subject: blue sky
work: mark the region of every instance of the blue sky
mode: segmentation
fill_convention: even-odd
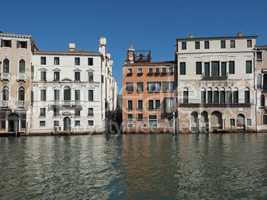
[[[23,1],[5,1],[1,2],[0,23],[0,30],[5,32],[26,33],[32,34],[40,49],[51,50],[65,50],[69,41],[75,41],[78,48],[82,49],[97,50],[97,41],[100,36],[105,36],[108,40],[108,48],[112,55],[114,60],[114,74],[118,81],[120,88],[121,84],[121,77],[122,65],[125,58],[127,48],[132,42],[135,48],[141,50],[152,49],[152,58],[155,60],[169,60],[174,58],[175,44],[175,38],[186,36],[190,33],[196,36],[225,35],[232,35],[238,32],[242,32],[246,34],[257,34],[259,37],[258,44],[267,44],[267,0],[261,0],[249,1],[241,0],[155,0],[136,0],[132,1],[126,0],[78,0],[72,1],[46,0],[41,1],[31,0]]]

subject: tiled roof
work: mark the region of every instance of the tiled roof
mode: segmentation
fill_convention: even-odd
[[[123,65],[125,66],[157,66],[166,65],[170,65],[175,64],[175,61],[157,61],[153,62],[143,62],[127,63]]]
[[[215,40],[228,39],[232,40],[230,39],[242,39],[257,38],[257,35],[252,35],[248,36],[242,35],[244,36],[219,36],[203,37],[193,37],[195,36],[190,37],[178,38],[175,40],[179,41],[183,41],[187,40],[185,41],[204,40]]]
[[[58,55],[75,56],[100,56],[102,55],[98,52],[88,51],[81,50],[69,51],[45,51],[39,50],[41,51],[37,51],[33,52],[33,54],[38,55]]]

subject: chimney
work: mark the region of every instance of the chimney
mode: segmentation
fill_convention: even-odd
[[[76,48],[76,44],[74,43],[69,43],[69,51],[75,51]]]
[[[104,37],[100,37],[99,42],[99,51],[104,57],[106,55],[106,51],[107,39]]]
[[[243,37],[245,35],[241,32],[238,32],[237,35],[237,37]]]
[[[127,60],[125,60],[129,63],[134,63],[135,52],[135,48],[134,50],[133,45],[131,45],[127,52]]]

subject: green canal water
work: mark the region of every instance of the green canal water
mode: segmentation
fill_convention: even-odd
[[[162,200],[185,199],[191,200],[228,199],[249,199],[267,199],[267,134],[240,135],[234,134],[230,135],[180,135],[176,137],[169,135],[131,135],[104,137],[106,136],[39,137],[0,138],[0,199],[8,200],[51,199],[58,199],[71,200],[75,199],[116,200],[124,199],[135,200]]]

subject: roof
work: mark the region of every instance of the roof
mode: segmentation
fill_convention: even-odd
[[[201,40],[212,40],[231,39],[229,40],[234,39],[254,39],[258,37],[257,35],[252,35],[248,36],[242,35],[237,36],[238,35],[234,36],[219,36],[203,37],[195,37],[191,36],[193,37],[188,36],[190,37],[178,38],[175,40],[180,41],[186,41]]]
[[[19,38],[28,39],[32,39],[32,36],[29,34],[18,34],[10,33],[0,32],[0,37],[4,37]]]
[[[155,66],[170,65],[175,64],[175,61],[156,61],[154,62],[141,62],[129,63],[125,63],[124,66]]]
[[[33,54],[38,55],[52,55],[69,56],[100,56],[102,55],[98,52],[90,51],[79,50],[71,51],[45,51],[39,50],[41,51],[34,51]]]

